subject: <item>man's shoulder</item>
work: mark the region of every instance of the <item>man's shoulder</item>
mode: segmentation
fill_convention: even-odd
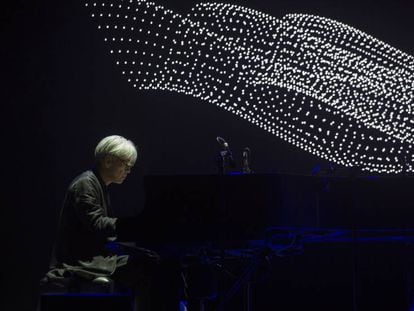
[[[95,186],[99,185],[99,181],[97,177],[93,171],[92,170],[88,170],[84,172],[75,177],[71,183],[69,189],[77,189],[85,187]]]

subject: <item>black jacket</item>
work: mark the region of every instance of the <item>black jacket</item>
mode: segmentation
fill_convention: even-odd
[[[113,273],[117,266],[117,259],[105,246],[107,242],[116,236],[116,226],[117,218],[108,216],[108,199],[106,186],[100,178],[96,170],[90,170],[83,173],[74,179],[70,185],[67,191],[60,217],[59,227],[51,262],[51,269],[60,268],[69,266],[77,269],[85,269],[93,273],[97,272],[97,275],[109,275]]]

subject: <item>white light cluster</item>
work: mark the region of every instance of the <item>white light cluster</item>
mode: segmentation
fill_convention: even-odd
[[[290,14],[278,19],[251,9],[228,4],[208,3],[198,4],[185,16],[173,12],[151,2],[136,0],[112,0],[87,2],[86,6],[104,34],[104,39],[122,73],[131,85],[139,89],[166,90],[188,94],[218,106],[248,121],[298,147],[320,157],[345,166],[358,167],[366,171],[384,173],[400,173],[403,169],[413,173],[414,155],[413,151],[414,137],[414,58],[354,28],[326,18],[301,14]]]

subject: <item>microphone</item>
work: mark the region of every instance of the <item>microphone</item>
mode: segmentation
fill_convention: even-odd
[[[243,151],[243,159],[249,160],[250,156],[250,149],[247,147],[245,147]]]
[[[233,158],[232,153],[229,147],[229,145],[225,140],[225,139],[219,136],[217,137],[216,138],[217,142],[222,146],[222,151],[220,151],[218,161],[217,160],[218,165],[219,173],[224,174],[231,168],[235,168],[235,163]]]
[[[243,155],[242,169],[243,173],[250,173],[252,172],[250,166],[250,149],[247,147],[246,146],[243,150],[242,157]]]
[[[224,149],[227,151],[229,151],[229,144],[221,137],[219,135],[216,139],[217,141],[223,148]]]

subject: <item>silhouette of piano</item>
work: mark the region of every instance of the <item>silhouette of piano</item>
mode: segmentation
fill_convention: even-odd
[[[414,201],[411,194],[414,188],[414,177],[368,177],[305,176],[282,174],[238,174],[234,175],[191,175],[145,176],[144,181],[146,203],[143,212],[136,217],[122,222],[119,231],[119,240],[166,243],[173,242],[238,241],[263,238],[267,229],[273,227],[288,227],[330,229],[334,228],[345,229],[401,229],[413,227],[414,217]]]
[[[238,306],[232,309],[252,310],[252,301],[260,305],[260,299],[252,299],[252,285],[263,274],[275,279],[291,278],[297,267],[288,265],[289,261],[276,261],[280,258],[304,254],[293,261],[303,266],[301,271],[316,270],[314,255],[319,260],[325,256],[340,262],[341,255],[349,259],[349,263],[336,272],[334,277],[319,267],[324,279],[339,278],[345,293],[356,286],[352,278],[340,271],[357,271],[359,261],[379,255],[371,251],[381,243],[381,257],[385,258],[390,251],[399,250],[392,256],[405,256],[409,251],[405,247],[414,241],[414,203],[412,199],[414,179],[410,177],[369,177],[305,176],[282,174],[241,174],[237,175],[198,175],[146,176],[144,180],[146,203],[143,212],[136,217],[120,222],[118,238],[122,240],[134,241],[141,246],[152,248],[153,245],[167,245],[182,260],[188,279],[188,290],[196,305],[206,304],[206,297],[218,297],[211,302],[217,310],[226,310],[228,306]],[[368,294],[366,301],[355,296],[340,295],[341,291],[329,292],[331,287],[324,289],[336,300],[345,299],[343,310],[350,310],[355,302],[372,304],[369,295],[388,284],[379,279],[379,285],[371,290],[364,287]],[[292,295],[305,295],[300,286],[277,297],[278,304],[292,303]],[[277,283],[263,296],[268,303],[274,295],[274,288],[284,289]],[[272,275],[270,266],[277,263],[285,268]],[[224,267],[231,267],[232,271],[238,271],[236,276],[227,279],[228,273]],[[378,261],[369,271],[381,271],[382,267]],[[310,289],[316,281],[313,277],[308,281]],[[377,305],[388,305],[384,297]],[[400,294],[395,294],[397,301],[404,301]],[[259,273],[264,266],[269,266],[267,271]],[[356,277],[365,280],[363,275],[357,273]],[[314,247],[303,248],[306,243]],[[360,250],[357,258],[355,248]],[[403,288],[399,282],[395,287]],[[221,289],[217,291],[217,281]],[[242,292],[244,299],[239,299]]]

